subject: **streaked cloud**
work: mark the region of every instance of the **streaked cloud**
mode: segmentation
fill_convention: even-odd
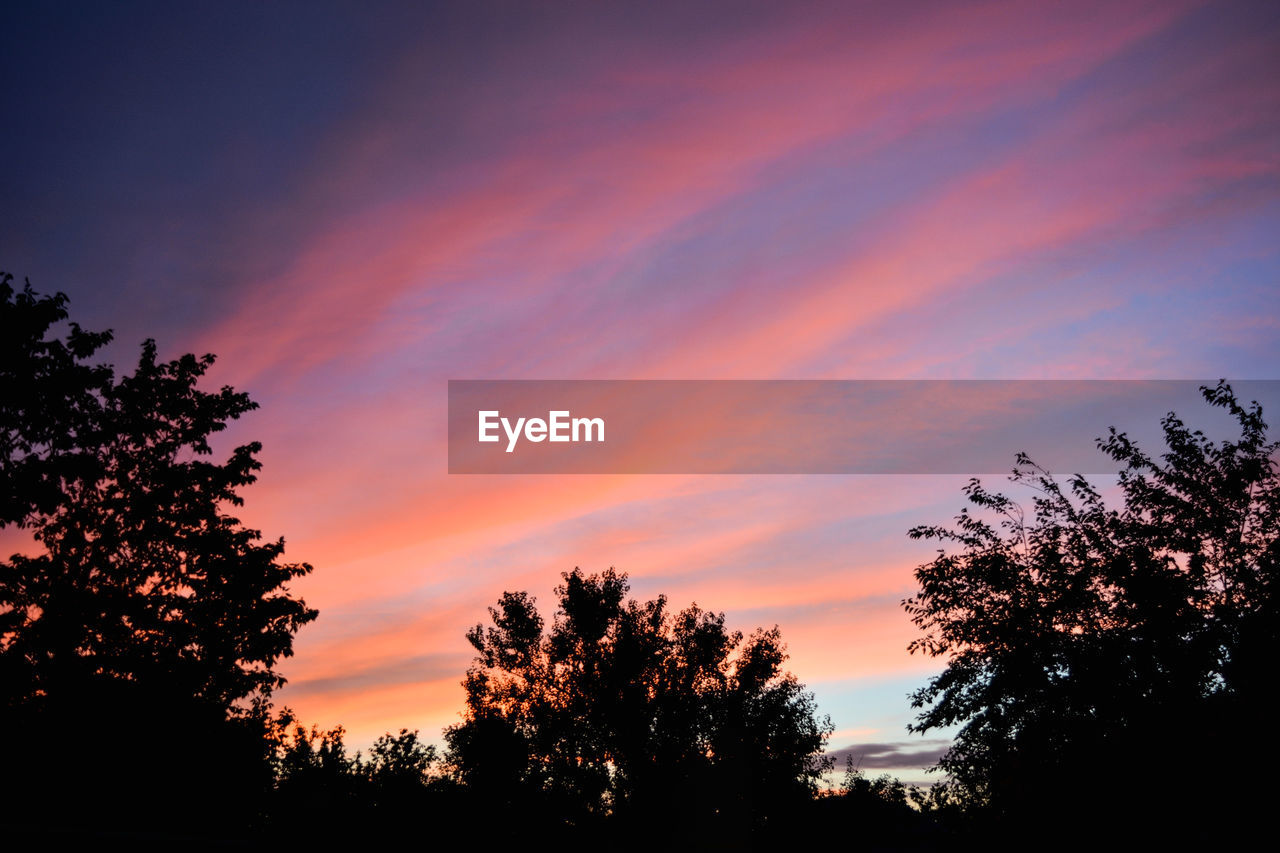
[[[863,770],[880,769],[923,769],[933,766],[946,752],[949,747],[949,741],[937,739],[920,739],[912,741],[881,743],[857,743],[829,752],[827,756],[835,759],[837,768],[843,768],[847,760],[852,759],[854,767]]]
[[[1165,2],[1028,4],[1005,1],[961,4],[688,4],[593,7],[387,7],[387,15],[296,26],[264,10],[261,25],[287,43],[276,56],[222,21],[223,52],[180,67],[143,49],[127,19],[13,50],[41,50],[41,79],[21,75],[28,129],[3,141],[15,203],[0,210],[0,251],[18,257],[38,287],[67,290],[85,328],[117,327],[127,365],[135,337],[157,336],[164,352],[215,351],[214,381],[249,391],[263,406],[224,439],[264,441],[264,470],[240,515],[317,569],[296,587],[322,615],[299,635],[280,700],[320,725],[347,724],[355,744],[406,724],[432,736],[459,712],[467,630],[505,590],[526,589],[546,604],[562,570],[615,566],[631,574],[634,594],[724,610],[735,627],[779,624],[800,680],[819,684],[841,729],[902,717],[906,699],[837,688],[869,678],[921,677],[938,663],[905,654],[913,630],[897,603],[912,591],[911,569],[932,554],[904,534],[914,524],[947,521],[960,506],[963,478],[530,476],[450,477],[444,470],[448,378],[1093,378],[1270,376],[1280,354],[1274,318],[1280,183],[1279,23],[1269,5]],[[880,729],[863,751],[865,767],[914,766],[941,745],[911,751]],[[158,32],[188,32],[195,20],[152,21]],[[213,93],[197,117],[185,92]]]

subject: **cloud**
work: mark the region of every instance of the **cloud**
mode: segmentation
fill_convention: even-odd
[[[452,677],[460,679],[469,661],[465,656],[450,654],[427,654],[400,658],[376,665],[349,671],[340,675],[307,678],[289,681],[287,688],[291,701],[320,694],[345,693],[355,693],[388,686],[438,681]]]
[[[926,739],[917,741],[880,743],[856,743],[826,754],[835,760],[837,769],[842,768],[850,757],[858,769],[882,769],[927,768],[933,766],[950,749],[950,740]]]
[[[264,443],[262,480],[247,492],[246,522],[289,541],[289,556],[317,566],[295,586],[323,615],[300,634],[281,696],[310,718],[377,733],[416,720],[425,727],[455,719],[468,652],[463,633],[505,589],[528,589],[546,602],[561,570],[613,566],[631,573],[637,596],[700,602],[745,628],[779,623],[801,681],[833,683],[937,665],[904,649],[915,633],[899,604],[928,549],[905,540],[910,525],[946,521],[960,504],[958,483],[812,478],[451,477],[444,472],[446,378],[745,378],[1194,375],[1244,340],[1271,341],[1263,325],[1230,332],[1270,309],[1275,201],[1276,196],[1274,30],[1177,3],[986,4],[924,6],[902,16],[900,4],[835,6],[773,20],[706,15],[703,28],[676,26],[670,13],[614,30],[592,19],[530,32],[505,45],[478,24],[484,49],[439,50],[406,28],[400,51],[379,51],[380,84],[360,87],[360,106],[327,115],[276,196],[251,206],[231,198],[239,231],[186,256],[174,279],[225,282],[207,315],[180,301],[202,338],[178,344],[221,356],[210,380],[248,390],[264,407],[235,434]],[[849,746],[868,767],[931,765],[943,747],[921,742]],[[167,247],[169,216],[135,230]],[[119,303],[123,312],[178,299],[172,292]],[[1254,252],[1242,285],[1220,273]],[[825,710],[846,721],[861,713],[851,699]],[[253,126],[245,136],[279,141],[278,128]],[[218,236],[193,214],[183,233]],[[1274,360],[1255,359],[1243,373],[1264,374]]]

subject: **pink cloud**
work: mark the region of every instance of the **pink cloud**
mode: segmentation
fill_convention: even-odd
[[[468,377],[736,378],[969,375],[983,352],[1038,337],[1036,317],[951,332],[920,328],[919,314],[941,301],[977,299],[1001,277],[1041,291],[1058,327],[1120,306],[1129,295],[1101,282],[1080,293],[1049,294],[1126,240],[1163,240],[1172,227],[1267,200],[1259,179],[1275,177],[1278,157],[1266,131],[1279,103],[1269,80],[1239,86],[1240,68],[1260,62],[1261,39],[1211,61],[1168,62],[1179,72],[1108,88],[1115,62],[1136,61],[1192,4],[985,4],[934,9],[907,22],[888,12],[833,21],[797,18],[768,33],[746,31],[702,51],[673,51],[642,43],[600,46],[574,79],[530,77],[511,83],[526,99],[507,108],[485,85],[446,93],[460,144],[438,159],[420,154],[440,131],[420,95],[424,66],[411,56],[391,61],[384,89],[322,146],[297,199],[352,199],[351,206],[295,204],[307,240],[279,274],[234,286],[232,315],[208,328],[198,347],[221,354],[216,380],[251,389],[273,411],[271,423],[246,428],[266,443],[266,469],[245,513],[256,527],[289,534],[290,555],[318,566],[300,588],[324,615],[302,635],[287,675],[318,686],[299,694],[300,710],[371,733],[416,720],[449,721],[461,697],[454,677],[405,682],[399,665],[427,652],[467,659],[462,633],[504,589],[526,588],[548,601],[558,572],[577,566],[632,570],[637,589],[782,624],[803,680],[913,671],[928,664],[904,655],[911,628],[895,604],[916,559],[905,542],[858,560],[829,545],[801,569],[788,563],[787,533],[822,521],[933,508],[934,488],[884,484],[845,495],[829,484],[779,490],[772,482],[612,477],[448,477],[444,472],[444,379]],[[713,269],[735,269],[733,282],[666,279],[684,244],[699,244],[723,217],[761,215],[794,180],[820,170],[866,170],[870,218],[835,222],[810,255],[756,265],[755,246],[738,246]],[[1137,337],[1128,349],[1108,339],[1027,363],[1035,375],[1080,376],[1151,368],[1159,344]],[[932,138],[968,140],[953,162],[917,185],[883,188],[868,165]],[[495,60],[494,79],[521,73],[538,46]],[[981,128],[1018,111],[1021,134],[982,136]],[[510,138],[467,137],[503,119]],[[369,672],[371,683],[345,687],[341,674]],[[904,540],[897,518],[885,520],[885,539]],[[394,189],[369,199],[360,191],[374,182]]]

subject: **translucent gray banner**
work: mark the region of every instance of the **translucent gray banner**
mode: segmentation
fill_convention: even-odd
[[[1110,474],[1118,467],[1095,444],[1112,426],[1127,433],[1153,456],[1163,452],[1161,421],[1171,411],[1212,438],[1232,438],[1234,422],[1228,412],[1206,403],[1199,389],[1218,381],[1160,380],[453,380],[449,382],[449,472],[459,474],[992,474],[1009,472],[1021,451],[1052,473]],[[1266,412],[1280,411],[1280,379],[1231,382],[1241,402],[1258,401]]]

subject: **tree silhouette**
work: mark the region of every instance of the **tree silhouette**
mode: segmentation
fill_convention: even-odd
[[[390,843],[420,838],[424,812],[440,809],[440,801],[453,790],[436,771],[438,759],[436,747],[421,742],[418,732],[401,729],[398,734],[382,734],[365,754],[348,755],[345,743],[346,732],[340,725],[323,732],[317,726],[306,727],[286,708],[272,720],[271,734],[276,785],[269,809],[271,822],[280,841],[303,839],[331,844],[336,840]]]
[[[274,817],[304,826],[331,827],[349,817],[362,793],[358,788],[359,776],[355,771],[355,760],[346,754],[345,731],[340,725],[324,732],[314,725],[309,728],[298,721],[289,709],[285,709],[273,721],[273,757],[276,793],[273,804]]]
[[[287,592],[287,582],[310,571],[310,565],[280,563],[283,541],[267,542],[225,511],[242,503],[238,490],[256,480],[258,443],[237,446],[223,463],[214,462],[210,437],[257,404],[229,387],[208,393],[196,387],[214,356],[158,362],[155,342],[145,341],[136,372],[117,379],[112,368],[87,361],[111,339],[110,332],[88,333],[72,322],[63,339],[52,333],[67,316],[65,295],[15,291],[6,273],[0,279],[0,523],[28,530],[35,551],[0,562],[0,708],[8,732],[24,732],[15,749],[34,751],[34,766],[53,774],[42,783],[56,788],[67,774],[99,788],[79,806],[103,819],[113,811],[104,804],[140,785],[165,796],[175,815],[188,814],[197,806],[178,793],[185,783],[207,791],[223,771],[234,776],[231,755],[258,760],[264,776],[237,782],[242,791],[267,780],[260,710],[283,680],[274,664],[291,653],[293,633],[317,614]],[[30,775],[13,782],[6,804],[29,820],[48,791]]]
[[[810,799],[820,774],[830,765],[821,752],[832,725],[817,716],[813,698],[782,666],[786,655],[777,629],[758,630],[748,637],[725,628],[724,616],[692,607],[673,615],[664,596],[642,604],[628,599],[627,576],[610,570],[590,576],[575,568],[556,590],[558,609],[548,630],[528,593],[506,593],[490,611],[492,626],[478,625],[467,634],[478,654],[464,682],[467,694],[466,720],[445,732],[457,775],[483,798],[532,803],[580,826],[610,815],[625,822],[662,819],[664,826],[743,833]]]
[[[1216,444],[1171,413],[1162,421],[1167,451],[1155,461],[1114,427],[1098,447],[1124,466],[1118,484],[1124,508],[1108,509],[1100,492],[1078,475],[1059,481],[1020,454],[1012,481],[1037,490],[1030,519],[1010,497],[989,492],[976,479],[964,490],[977,512],[962,511],[954,528],[917,527],[909,535],[954,545],[915,571],[921,590],[903,604],[923,633],[910,649],[947,658],[947,669],[912,697],[919,713],[914,731],[960,724],[954,747],[937,765],[949,775],[949,795],[1001,817],[1079,827],[1063,815],[1079,810],[1187,838],[1208,831],[1216,835],[1251,809],[1250,764],[1274,755],[1273,746],[1241,751],[1239,726],[1270,717],[1269,693],[1277,644],[1276,591],[1280,544],[1280,485],[1276,470],[1277,443],[1268,443],[1260,406],[1241,407],[1228,384],[1201,390],[1208,404],[1229,411],[1239,427],[1239,439]],[[1195,816],[1215,809],[1227,819],[1209,826]]]

